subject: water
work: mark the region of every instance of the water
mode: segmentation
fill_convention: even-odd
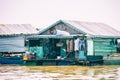
[[[80,66],[27,66],[11,65],[0,65],[0,80],[120,80],[120,66],[94,66],[90,67]]]

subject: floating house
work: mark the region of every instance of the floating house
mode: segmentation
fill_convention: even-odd
[[[25,41],[26,36],[36,34],[37,32],[34,27],[33,27],[29,24],[0,24],[0,63],[11,64],[17,64],[22,63],[22,55],[23,57],[22,53],[25,53],[25,47],[26,39]]]
[[[81,63],[85,64],[93,62],[101,64],[104,56],[106,56],[114,54],[119,53],[119,44],[120,32],[111,27],[107,25],[102,23],[88,22],[84,22],[68,20],[60,20],[45,29],[39,32],[38,35],[36,35],[28,36],[27,38],[29,42],[28,43],[29,48],[28,50],[32,53],[36,55],[37,57],[38,62],[35,62],[35,64],[44,65],[51,65],[70,64],[81,64]],[[27,60],[25,61],[31,62],[31,60]]]
[[[25,44],[25,36],[31,35],[32,34],[36,34],[37,33],[35,29],[36,28],[34,28],[29,24],[0,24],[0,52],[5,52],[3,53],[7,52],[11,53],[9,52],[25,52],[25,48],[24,50]]]

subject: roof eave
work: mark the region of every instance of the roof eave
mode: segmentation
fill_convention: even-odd
[[[120,39],[120,36],[108,36],[96,35],[92,35],[88,37],[93,38],[102,38],[106,39],[109,38]]]

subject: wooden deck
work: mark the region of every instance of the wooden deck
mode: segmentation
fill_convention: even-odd
[[[105,57],[103,58],[104,62],[104,65],[120,65],[120,56],[107,56],[109,57]]]
[[[23,65],[29,66],[33,65],[34,66],[42,65],[40,66],[55,66],[58,65],[56,66],[67,65],[75,65],[88,66],[101,65],[103,64],[103,60],[92,60],[78,59],[80,60],[72,59],[41,59],[39,60],[24,60]]]

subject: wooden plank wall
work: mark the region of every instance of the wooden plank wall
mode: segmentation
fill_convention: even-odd
[[[113,39],[94,39],[94,44],[93,42],[94,47],[93,45],[93,51],[95,55],[105,55],[112,54],[117,52],[117,50],[114,43]]]

